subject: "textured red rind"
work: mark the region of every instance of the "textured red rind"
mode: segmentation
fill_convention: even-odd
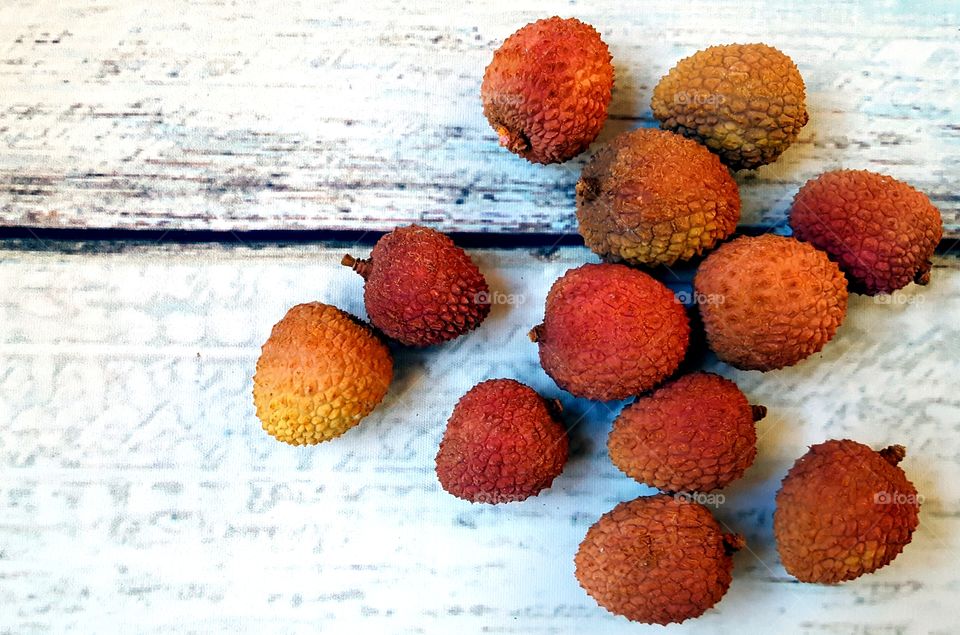
[[[458,402],[448,422],[436,458],[436,472],[442,487],[451,494],[474,503],[503,503],[523,500],[549,487],[562,470],[568,456],[569,442],[564,427],[553,418],[557,408],[526,385],[511,379],[495,379],[480,383],[465,394]]]
[[[612,92],[614,73],[609,50],[593,27],[573,18],[552,17],[529,24],[513,34],[498,48],[485,71],[481,89],[484,114],[506,148],[533,163],[556,163],[565,161],[583,152],[597,136],[605,123]]]
[[[682,60],[663,77],[654,89],[651,105],[654,116],[661,122],[661,127],[684,135],[704,144],[733,169],[749,169],[773,162],[795,141],[808,118],[805,102],[805,86],[798,69],[789,57],[777,49],[763,43],[722,45],[710,47]]]
[[[744,545],[742,536],[725,534],[708,509],[695,502],[684,501],[662,494],[620,503],[589,529],[575,556],[576,577],[584,590],[608,611],[642,623],[662,624],[676,623],[700,616],[720,600],[730,585],[733,565],[731,553]]]
[[[825,173],[807,182],[796,194],[790,213],[790,223],[796,237],[825,251],[837,262],[850,280],[851,290],[867,294],[890,293],[914,281],[925,285],[929,280],[932,256],[943,235],[943,225],[940,213],[927,196],[905,183],[891,177],[863,170],[839,170]]]
[[[695,276],[694,286],[709,345],[720,359],[738,368],[767,371],[793,365],[819,351],[834,335],[845,317],[848,296],[846,280],[836,264],[812,246],[787,237],[767,234],[755,237],[741,237],[723,245],[705,259]]]
[[[903,448],[898,446],[879,452],[857,442],[845,439],[828,441],[815,445],[795,463],[784,479],[777,495],[774,528],[778,551],[786,571],[801,581],[832,584],[854,579],[889,564],[909,542],[919,522],[920,501],[916,489],[896,463],[903,457]]]
[[[585,166],[576,187],[578,228],[588,247],[596,253],[611,260],[645,265],[672,264],[678,260],[687,260],[714,247],[716,243],[732,234],[740,218],[741,206],[738,187],[728,170],[716,156],[697,143],[674,133],[660,130],[640,129],[622,133],[601,148]]]
[[[385,235],[376,243],[368,260],[356,260],[347,256],[343,261],[365,277],[364,298],[366,310],[371,322],[387,336],[406,345],[422,347],[446,342],[478,327],[490,312],[489,288],[483,275],[467,254],[444,234],[422,226],[413,225],[399,228]]]
[[[683,306],[668,288],[647,274],[619,264],[588,264],[568,271],[554,283],[547,296],[544,323],[535,329],[541,364],[546,372],[560,387],[577,396],[606,401],[636,395],[656,386],[676,370],[686,353],[690,332],[689,322]]]
[[[756,457],[756,434],[753,408],[735,383],[715,374],[698,372],[680,378],[635,401],[624,409],[616,419],[608,439],[608,449],[613,463],[626,474],[638,481],[669,492],[709,491],[721,488],[740,477]]]

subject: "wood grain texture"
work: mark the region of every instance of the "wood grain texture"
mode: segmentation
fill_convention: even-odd
[[[874,169],[904,179],[927,192],[943,214],[948,236],[960,236],[960,202],[954,179],[960,168],[960,40],[957,33],[960,12],[954,1],[838,3],[816,0],[795,5],[736,0],[633,4],[611,1],[473,3],[455,9],[438,0],[411,3],[336,1],[322,2],[90,0],[8,0],[0,5],[0,226],[191,229],[387,229],[413,220],[451,231],[573,233],[573,188],[584,157],[562,166],[532,166],[499,148],[479,106],[479,84],[493,49],[521,24],[556,13],[575,15],[595,25],[613,50],[617,77],[610,119],[600,141],[628,128],[653,125],[648,103],[654,84],[678,59],[711,44],[762,40],[791,54],[806,79],[811,120],[796,145],[774,165],[741,175],[745,226],[779,225],[799,184],[825,170],[842,167]]]
[[[605,453],[606,434],[619,404],[595,404],[564,395],[543,373],[525,331],[540,320],[548,285],[566,269],[593,258],[583,247],[554,251],[472,251],[493,289],[494,310],[481,329],[442,348],[397,352],[397,379],[382,407],[342,438],[313,448],[294,448],[277,443],[260,429],[251,404],[251,373],[263,339],[289,306],[316,298],[362,314],[359,279],[337,263],[344,249],[313,246],[278,248],[155,246],[64,254],[0,250],[0,529],[0,633],[97,632],[188,633],[226,632],[435,633],[660,633],[601,611],[576,585],[571,558],[589,525],[618,502],[650,491],[616,471]],[[724,524],[745,534],[750,548],[736,555],[734,585],[719,606],[700,619],[670,629],[678,633],[953,633],[960,558],[960,397],[956,390],[960,344],[960,260],[938,256],[931,285],[879,299],[852,296],[848,319],[823,353],[795,367],[771,373],[737,372],[708,358],[705,366],[736,380],[754,403],[765,403],[770,413],[759,425],[759,457],[744,479],[728,488],[715,513]],[[795,584],[780,567],[771,536],[773,498],[781,477],[807,445],[833,437],[851,437],[875,446],[902,442],[908,453],[903,466],[925,498],[915,539],[891,566],[837,588]],[[444,422],[457,398],[478,380],[513,376],[563,401],[573,441],[571,462],[549,491],[525,502],[493,507],[466,504],[445,494],[437,485],[432,464]]]

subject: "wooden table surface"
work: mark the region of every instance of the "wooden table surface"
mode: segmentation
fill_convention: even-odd
[[[384,404],[343,438],[313,448],[280,445],[259,428],[251,402],[251,370],[271,326],[293,304],[318,298],[362,315],[362,299],[355,274],[338,264],[343,247],[158,246],[5,252],[0,272],[0,360],[0,632],[146,632],[517,633],[645,633],[645,629],[599,609],[574,580],[572,556],[590,524],[620,501],[650,492],[613,468],[605,449],[607,431],[620,405],[571,399],[544,374],[525,332],[540,320],[547,286],[565,270],[593,258],[587,251],[472,250],[496,293],[515,296],[514,305],[497,305],[481,329],[446,346],[424,351],[396,351],[396,380]],[[717,518],[746,537],[749,548],[735,556],[735,582],[716,610],[670,631],[738,633],[956,633],[957,556],[960,552],[960,393],[956,390],[960,334],[960,261],[940,257],[929,288],[911,288],[888,303],[853,295],[846,323],[824,352],[789,370],[741,373],[708,358],[705,366],[737,381],[752,402],[767,405],[770,414],[759,425],[759,458],[743,479],[725,489]],[[900,442],[908,448],[904,468],[925,498],[916,538],[890,567],[837,588],[795,583],[781,568],[772,539],[773,498],[781,477],[809,443],[847,436],[878,447]],[[552,488],[526,502],[497,506],[469,505],[442,492],[432,464],[446,419],[459,395],[482,378],[515,377],[564,403],[573,457]]]
[[[654,84],[680,58],[712,44],[761,41],[780,47],[796,60],[807,85],[810,120],[796,144],[774,165],[740,174],[745,225],[768,226],[780,223],[798,186],[825,170],[841,167],[879,170],[909,181],[926,192],[942,211],[949,236],[960,237],[960,199],[953,184],[960,169],[960,7],[954,0],[840,3],[830,0],[796,3],[700,0],[638,4],[611,0],[480,2],[454,8],[440,0],[410,2],[215,0],[5,0],[0,15],[0,224],[54,228],[271,229],[391,229],[396,223],[418,221],[454,231],[573,232],[572,189],[585,156],[561,166],[531,166],[501,149],[480,110],[479,83],[494,48],[520,25],[558,11],[596,25],[613,53],[617,82],[603,141],[628,128],[655,125],[648,106]]]
[[[954,182],[960,165],[960,9],[954,1],[838,4],[820,0],[794,5],[724,0],[634,5],[610,2],[416,3],[88,0],[6,0],[0,14],[0,634],[57,633],[682,633],[955,634],[960,552],[960,260],[951,249],[960,235],[960,199]],[[798,185],[827,168],[856,167],[887,172],[921,187],[942,211],[946,230],[930,284],[879,298],[851,296],[847,320],[825,351],[794,367],[764,374],[737,371],[707,355],[702,366],[734,380],[770,413],[760,424],[758,461],[714,508],[719,521],[745,535],[749,547],[735,556],[734,582],[722,603],[699,619],[667,629],[632,624],[599,608],[575,583],[572,557],[588,526],[618,502],[651,492],[614,469],[604,449],[610,423],[622,405],[572,399],[544,374],[525,332],[540,320],[547,288],[568,268],[597,259],[583,247],[566,246],[575,230],[571,192],[585,156],[564,166],[531,166],[500,149],[479,108],[479,81],[492,49],[519,25],[558,12],[592,22],[612,49],[618,74],[610,120],[600,140],[632,127],[652,125],[648,97],[657,80],[677,59],[709,44],[763,40],[793,55],[807,82],[811,123],[776,165],[738,174],[744,204],[744,231],[784,230],[784,214]],[[292,304],[319,299],[363,316],[360,280],[337,262],[346,249],[360,256],[370,244],[250,242],[251,230],[292,230],[285,238],[315,239],[332,230],[382,231],[413,220],[453,232],[487,232],[469,251],[502,298],[479,331],[426,352],[396,349],[396,379],[383,406],[337,441],[306,449],[281,445],[261,431],[252,407],[252,368],[270,328]],[[783,474],[809,444],[845,436],[879,447],[898,442],[908,447],[903,467],[925,499],[914,540],[891,567],[836,587],[798,584],[781,567],[772,538],[773,499]],[[572,459],[552,488],[524,503],[472,506],[440,490],[432,461],[452,404],[478,380],[512,376],[563,402],[572,440]],[[689,293],[689,267],[657,273],[679,293]],[[503,248],[534,233],[542,247]],[[127,230],[163,230],[136,241]]]

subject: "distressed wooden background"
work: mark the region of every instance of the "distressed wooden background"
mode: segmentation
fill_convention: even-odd
[[[573,577],[573,555],[588,526],[618,502],[650,491],[622,475],[609,463],[604,441],[619,404],[596,404],[567,396],[543,373],[525,333],[539,321],[549,284],[568,268],[595,258],[583,248],[471,249],[501,302],[478,332],[433,350],[396,352],[396,379],[383,406],[336,442],[312,448],[284,447],[262,432],[252,410],[251,373],[263,339],[291,304],[318,299],[363,315],[359,279],[337,263],[345,248],[363,254],[365,245],[243,243],[251,230],[385,230],[413,220],[454,232],[490,232],[489,245],[516,244],[518,233],[561,237],[574,231],[572,189],[584,157],[563,166],[531,166],[499,148],[479,109],[479,80],[494,47],[521,24],[553,14],[575,15],[596,25],[613,51],[618,74],[610,119],[601,140],[635,126],[653,126],[647,102],[657,80],[677,59],[709,44],[763,40],[790,53],[806,78],[811,122],[778,164],[740,175],[745,229],[779,227],[798,185],[827,168],[862,167],[889,173],[925,189],[943,213],[947,235],[929,285],[880,298],[852,297],[847,322],[823,353],[796,367],[771,373],[737,372],[707,356],[704,365],[733,379],[771,414],[761,422],[758,461],[715,508],[719,520],[747,537],[749,548],[736,556],[733,586],[715,610],[671,633],[954,634],[960,558],[960,261],[950,250],[960,236],[960,201],[954,184],[960,163],[960,7],[954,2],[775,3],[694,0],[686,3],[540,2],[449,3],[83,0],[5,0],[0,3],[0,235],[39,235],[26,241],[0,240],[0,633],[509,633],[664,633],[608,614],[583,593]],[[890,567],[837,588],[797,584],[781,569],[771,534],[773,498],[781,477],[808,444],[839,437],[908,447],[904,468],[925,498],[915,540]],[[573,442],[571,462],[549,491],[524,503],[473,507],[442,492],[432,470],[437,444],[455,400],[478,380],[512,376],[563,402]],[[103,230],[215,230],[237,242],[201,245],[133,242],[54,242],[50,230]],[[688,292],[689,269],[658,272],[681,294]]]
[[[0,277],[0,556],[0,633],[78,632],[204,633],[208,632],[451,633],[664,633],[608,614],[581,591],[573,575],[573,554],[590,524],[620,501],[651,492],[614,469],[606,453],[606,435],[619,406],[571,399],[542,372],[526,332],[541,319],[546,289],[566,269],[594,258],[581,247],[552,252],[485,250],[470,252],[490,280],[494,298],[513,296],[514,304],[497,304],[481,329],[444,347],[396,354],[396,380],[382,406],[357,427],[333,442],[310,448],[283,446],[260,430],[251,402],[251,370],[271,326],[292,304],[317,299],[363,314],[358,277],[340,264],[341,247],[160,246],[73,253],[4,251]],[[960,341],[960,261],[938,257],[931,284],[880,300],[854,295],[847,320],[824,352],[797,366],[772,373],[738,372],[707,358],[706,367],[736,380],[752,401],[770,408],[759,428],[759,457],[743,479],[725,489],[715,513],[725,525],[745,535],[750,549],[736,555],[733,586],[716,609],[670,633],[955,634],[960,545],[960,395],[956,389]],[[781,569],[772,539],[773,498],[781,477],[808,444],[847,436],[878,447],[900,442],[908,448],[903,467],[925,498],[915,539],[891,566],[837,588],[797,584]],[[483,378],[515,377],[564,403],[573,457],[552,488],[525,502],[498,506],[470,505],[441,491],[432,464],[446,419],[459,395]]]
[[[654,84],[677,60],[703,47],[720,43],[762,41],[779,47],[795,59],[807,83],[810,120],[797,144],[774,165],[740,175],[746,225],[766,226],[780,223],[799,184],[825,170],[840,167],[875,169],[906,180],[927,192],[943,213],[948,235],[960,237],[960,201],[954,184],[960,167],[960,9],[954,0],[842,3],[826,0],[793,3],[699,0],[687,2],[632,3],[608,0],[450,3],[434,0],[411,2],[216,0],[5,0],[0,6],[0,224],[54,228],[271,229],[390,229],[399,222],[419,221],[458,231],[575,232],[572,195],[584,156],[563,166],[532,166],[499,148],[481,112],[478,86],[493,49],[520,25],[551,14],[575,15],[597,26],[614,55],[616,82],[610,120],[600,140],[631,127],[655,125],[648,106]]]

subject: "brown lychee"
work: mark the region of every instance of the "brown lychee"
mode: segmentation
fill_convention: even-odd
[[[643,265],[673,264],[678,260],[687,260],[714,247],[716,243],[733,233],[740,217],[741,205],[738,188],[729,171],[716,156],[697,143],[674,133],[660,130],[640,129],[620,134],[599,150],[584,168],[576,188],[577,215],[580,232],[589,248],[604,258]]]
[[[723,245],[705,259],[694,278],[694,288],[710,347],[721,360],[741,369],[770,370],[790,366],[819,351],[834,335],[845,317],[848,293],[846,280],[836,264],[823,252],[791,238],[767,234],[755,237],[741,237]]]
[[[757,437],[754,423],[766,414],[764,406],[752,406],[734,382],[711,373],[697,372],[680,378],[661,387],[649,395],[641,397],[625,408],[616,419],[608,439],[608,449],[613,463],[626,474],[638,481],[669,492],[709,491],[722,488],[742,475],[755,459]]]
[[[690,328],[685,309],[668,288],[647,274],[619,264],[587,264],[568,271],[553,284],[547,296],[543,323],[532,330],[529,337],[538,344],[541,364],[546,372],[560,387],[576,396],[599,400],[613,400],[639,394],[655,386],[673,373],[683,359],[689,342]]]
[[[253,394],[256,413],[266,431],[279,440],[294,445],[312,445],[337,437],[360,422],[384,397],[392,378],[392,359],[388,348],[367,326],[351,315],[329,305],[315,302],[295,306],[273,327],[256,365]]]
[[[940,213],[927,196],[909,185],[891,177],[863,170],[838,170],[825,173],[807,182],[796,194],[790,214],[790,224],[796,237],[825,251],[838,263],[850,281],[851,290],[867,294],[890,293],[912,282],[926,285],[929,281],[933,254],[943,234],[943,225]]]
[[[620,503],[589,529],[575,557],[576,576],[581,586],[605,609],[634,621],[661,625],[681,622],[701,615],[716,604],[727,591],[731,581],[733,564],[731,554],[745,546],[741,536],[724,532],[709,510],[701,504],[678,497],[661,494]]]
[[[379,239],[368,259],[356,259],[347,254],[343,259],[343,264],[351,267],[364,278],[364,303],[371,323],[389,337],[406,345],[422,347],[449,341],[479,326],[490,312],[489,288],[483,275],[470,257],[447,236],[432,229],[416,225],[395,229]]]
[[[452,495],[472,502],[497,503],[520,501],[537,494],[549,486],[562,470],[568,455],[568,438],[564,427],[558,422],[559,402],[548,402],[530,387],[511,379],[494,379],[479,383],[462,397],[456,405],[448,422],[436,458],[436,473],[443,488]]]
[[[583,152],[598,135],[606,119],[612,91],[614,73],[609,50],[593,27],[573,18],[552,17],[529,24],[514,33],[497,49],[485,72],[481,88],[484,114],[504,147],[533,163],[556,163],[563,162]]]
[[[846,439],[828,441],[814,446],[790,468],[776,497],[774,528],[778,551],[786,571],[801,581],[832,584],[854,579],[889,564],[909,542],[918,525],[921,498],[899,465],[905,454],[904,446],[894,445],[878,452],[863,444]]]
[[[778,49],[763,43],[712,46],[680,61],[655,87],[651,104],[654,116],[661,122],[661,127],[677,132],[702,143],[733,169],[755,168],[775,161],[797,138],[808,117],[805,102],[805,86],[799,71],[791,59]]]

